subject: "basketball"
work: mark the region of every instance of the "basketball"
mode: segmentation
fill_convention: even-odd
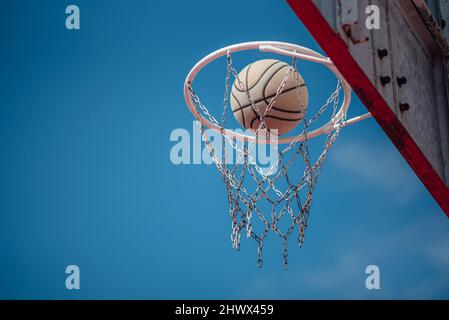
[[[259,110],[260,114],[264,114],[270,102],[276,95],[276,93],[291,66],[284,62],[272,59],[263,59],[250,64],[243,69],[239,74],[240,84],[237,78],[233,85],[231,93],[231,108],[234,115],[237,120],[244,128],[256,131],[260,125],[260,116],[252,106],[247,94],[248,92],[254,105]],[[267,129],[272,130],[276,129],[279,135],[283,135],[294,129],[303,118],[308,105],[308,91],[305,83],[301,75],[296,71],[291,71],[283,89],[277,97],[272,107],[267,113],[265,117],[265,122]]]

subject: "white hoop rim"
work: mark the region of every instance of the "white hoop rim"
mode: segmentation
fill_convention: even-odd
[[[201,59],[191,70],[187,76],[184,85],[184,98],[189,109],[197,120],[203,125],[226,135],[230,138],[234,138],[239,140],[259,143],[264,144],[270,143],[270,141],[265,139],[259,139],[255,136],[235,132],[228,129],[223,129],[205,118],[197,109],[191,95],[190,89],[197,74],[209,63],[223,56],[241,51],[254,50],[258,50],[262,52],[271,52],[317,63],[322,64],[328,68],[341,82],[344,95],[343,100],[337,113],[325,124],[320,127],[309,132],[287,137],[278,137],[277,143],[281,144],[285,144],[312,138],[328,133],[336,128],[335,124],[341,122],[346,115],[350,104],[352,90],[348,83],[342,76],[330,59],[317,52],[302,46],[283,42],[271,41],[253,41],[228,46],[213,52]],[[342,123],[343,126],[350,125],[370,117],[368,113]]]

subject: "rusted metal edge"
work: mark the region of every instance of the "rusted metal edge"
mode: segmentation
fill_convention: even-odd
[[[444,29],[449,27],[448,24],[449,22],[444,20],[438,22],[435,18],[424,0],[412,0],[412,1],[416,8],[421,18],[438,45],[441,49],[445,58],[449,58],[449,42],[446,38],[443,32]]]

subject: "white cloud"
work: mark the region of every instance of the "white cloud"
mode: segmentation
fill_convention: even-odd
[[[333,299],[360,298],[428,299],[433,298],[441,298],[449,295],[449,234],[448,229],[449,223],[444,216],[439,216],[437,212],[426,212],[413,219],[405,221],[402,227],[379,230],[378,234],[370,241],[352,241],[361,235],[356,228],[345,229],[345,239],[339,241],[338,245],[332,247],[332,252],[319,252],[302,256],[301,259],[307,259],[314,258],[314,263],[309,261],[303,265],[291,264],[289,269],[286,273],[273,267],[261,273],[256,273],[244,289],[239,291],[242,296],[256,298],[289,297],[295,295],[299,298],[329,298]],[[375,264],[380,267],[381,275],[381,289],[377,291],[369,291],[364,287],[365,269],[368,264]]]
[[[366,183],[370,183],[379,188],[379,191],[391,194],[393,192],[397,201],[401,204],[407,203],[418,191],[419,181],[397,150],[392,145],[378,145],[368,141],[362,142],[354,139],[344,141],[334,148],[332,157],[330,159],[331,162],[349,175],[353,175],[355,179],[362,180]]]

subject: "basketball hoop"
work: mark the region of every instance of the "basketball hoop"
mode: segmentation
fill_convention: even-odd
[[[199,123],[203,139],[214,163],[225,181],[232,225],[231,239],[233,248],[239,250],[242,230],[246,230],[246,236],[255,239],[258,245],[258,266],[262,267],[262,256],[263,242],[271,229],[283,242],[283,265],[286,270],[288,266],[287,239],[298,226],[298,245],[302,246],[314,189],[323,164],[330,149],[336,140],[342,128],[370,117],[369,113],[347,120],[346,118],[351,98],[351,88],[338,71],[330,59],[308,48],[288,43],[268,41],[257,41],[232,45],[213,52],[202,59],[193,67],[186,79],[184,86],[184,96],[188,107]],[[274,146],[277,153],[276,169],[281,168],[277,173],[273,170],[264,171],[250,152],[255,145],[273,144],[273,139],[260,139],[258,134],[239,133],[225,128],[229,101],[231,77],[241,82],[232,60],[233,54],[247,50],[256,50],[284,55],[292,59],[289,71],[297,71],[296,64],[299,59],[325,65],[337,78],[336,88],[311,118],[307,117],[310,107],[300,122],[301,131],[292,136],[278,136],[275,142],[280,145],[288,145],[284,148]],[[224,102],[220,122],[201,101],[193,88],[193,82],[197,74],[209,63],[222,57],[226,57],[226,74]],[[240,161],[230,164],[220,158],[207,129],[211,129],[221,134],[222,140],[221,146],[231,148],[240,156]],[[310,159],[309,148],[309,139],[325,136],[324,149],[314,162]],[[298,163],[298,157],[303,160],[299,178],[294,182],[290,177],[289,168]],[[316,129],[310,129],[326,112],[331,114],[328,121]],[[259,223],[263,229],[258,233],[254,231],[253,225],[254,215],[258,217]],[[282,218],[287,220],[287,229],[283,232],[279,226]],[[283,88],[287,77],[285,77],[272,101],[274,101]],[[250,102],[251,100],[249,89],[245,89]],[[342,102],[340,103],[341,92],[343,92]],[[222,150],[223,157],[227,150]],[[263,210],[264,205],[268,210]]]

